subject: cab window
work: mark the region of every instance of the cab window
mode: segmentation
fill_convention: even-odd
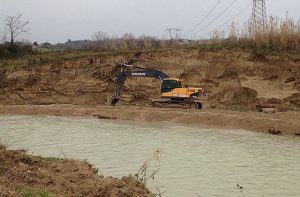
[[[181,82],[176,80],[164,80],[162,84],[161,91],[161,93],[171,92],[173,90],[177,88],[181,88],[182,86],[181,87]]]

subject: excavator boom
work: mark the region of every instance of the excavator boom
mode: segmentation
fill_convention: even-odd
[[[112,98],[111,105],[116,105],[118,101],[119,101],[123,92],[123,89],[125,81],[127,78],[128,77],[143,77],[154,78],[158,79],[162,81],[166,78],[168,78],[168,75],[160,71],[153,69],[148,69],[136,66],[128,65],[124,64],[122,65],[118,65],[121,66],[121,72],[118,73],[116,81],[116,89],[115,94]],[[137,70],[128,70],[129,68],[134,69],[139,69]]]

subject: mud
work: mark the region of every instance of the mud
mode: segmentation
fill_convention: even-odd
[[[130,177],[124,177],[121,179],[110,177],[105,177],[96,174],[98,170],[86,161],[79,161],[67,159],[49,158],[45,158],[38,156],[33,156],[28,154],[23,150],[9,150],[0,144],[0,196],[23,196],[27,192],[44,192],[51,196],[86,196],[117,197],[121,196],[140,197],[153,197],[154,195],[142,184],[136,180]]]

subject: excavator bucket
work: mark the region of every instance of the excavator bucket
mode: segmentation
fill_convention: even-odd
[[[116,98],[112,98],[111,103],[110,102],[111,106],[115,106],[120,99]]]
[[[115,106],[120,99],[114,96],[107,96],[107,104],[111,106]]]

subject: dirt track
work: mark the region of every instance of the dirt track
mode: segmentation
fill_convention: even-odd
[[[269,133],[270,130],[276,134],[300,134],[300,112],[280,112],[272,114],[268,114],[256,112],[243,112],[228,110],[207,109],[201,110],[196,110],[172,108],[132,107],[134,106],[119,106],[115,107],[105,106],[89,107],[91,106],[66,105],[17,105],[13,106],[0,106],[0,114],[5,115],[13,114],[14,115],[44,115],[67,116],[94,116],[103,119],[112,119],[136,121],[165,122],[168,124],[175,124],[199,127],[200,128],[215,128],[238,129],[242,129],[260,132]]]

